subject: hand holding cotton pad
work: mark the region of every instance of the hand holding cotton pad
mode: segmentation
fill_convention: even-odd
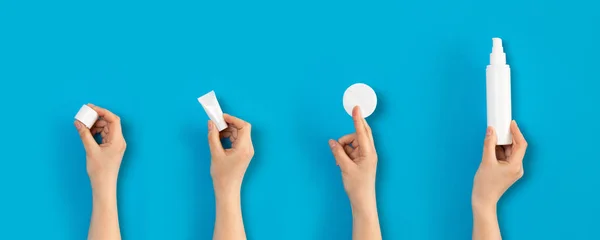
[[[217,100],[216,95],[214,91],[210,91],[210,92],[198,98],[198,100],[211,120],[213,121],[219,131],[225,130],[228,126],[224,119],[222,110]]]
[[[361,83],[356,83],[347,88],[343,96],[343,104],[344,108],[349,115],[352,116],[352,111],[355,106],[359,106],[363,117],[366,118],[372,114],[375,111],[377,103],[377,97],[373,89],[369,86],[365,84]]]
[[[93,109],[87,105],[83,105],[78,112],[74,118],[82,123],[89,129],[94,125],[98,118],[98,113]]]

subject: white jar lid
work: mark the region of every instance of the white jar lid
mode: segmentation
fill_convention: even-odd
[[[361,83],[356,83],[347,88],[343,96],[343,104],[344,108],[349,115],[352,116],[352,111],[355,106],[359,106],[361,111],[362,117],[366,118],[372,114],[375,110],[377,105],[377,97],[374,90],[369,86],[365,84]]]
[[[75,117],[75,119],[79,121],[85,125],[88,129],[93,127],[92,126],[94,125],[98,118],[98,113],[90,107],[87,105],[83,105],[78,112]]]

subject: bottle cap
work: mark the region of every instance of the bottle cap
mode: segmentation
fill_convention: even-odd
[[[79,121],[85,125],[88,129],[92,127],[97,120],[98,118],[98,113],[90,107],[87,105],[83,105],[78,112],[75,117],[75,119]]]

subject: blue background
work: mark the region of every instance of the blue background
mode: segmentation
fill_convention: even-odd
[[[500,226],[506,239],[599,239],[600,183],[597,149],[600,130],[598,122],[600,47],[600,8],[596,1],[453,1],[52,1],[0,0],[0,93],[2,137],[0,141],[0,231],[3,239],[84,239],[87,235],[91,206],[91,192],[85,168],[84,151],[73,125],[73,117],[81,105],[90,101],[121,115],[128,147],[120,173],[118,195],[122,234],[125,239],[207,239],[212,236],[214,205],[207,144],[206,115],[195,98],[214,89],[225,111],[251,122],[256,153],[246,175],[242,194],[244,221],[250,239],[351,239],[351,211],[339,174],[326,141],[353,131],[351,119],[342,108],[342,91],[356,81],[372,85],[379,97],[378,109],[370,118],[380,158],[377,189],[382,231],[385,239],[469,239],[471,232],[470,194],[473,176],[478,166],[486,124],[485,107],[485,71],[493,37],[503,37],[513,75],[513,113],[530,144],[525,161],[525,176],[502,198],[499,207]]]

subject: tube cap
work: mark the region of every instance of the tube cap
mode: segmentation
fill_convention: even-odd
[[[85,125],[88,129],[92,127],[97,120],[98,118],[98,113],[90,107],[87,105],[83,105],[78,112],[75,117],[75,119],[79,121]]]

